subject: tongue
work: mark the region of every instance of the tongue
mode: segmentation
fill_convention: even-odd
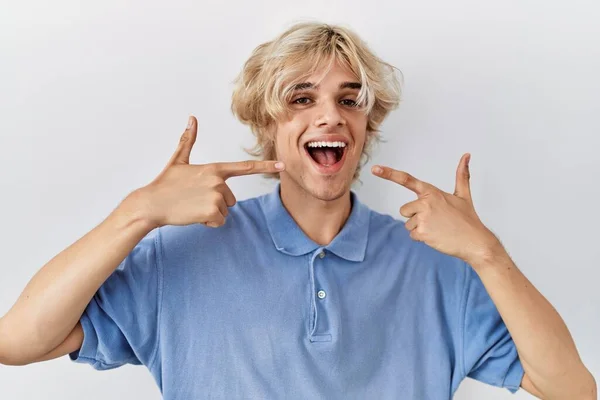
[[[322,165],[332,165],[337,162],[335,152],[335,150],[326,148],[321,148],[313,150],[312,155],[317,162]]]

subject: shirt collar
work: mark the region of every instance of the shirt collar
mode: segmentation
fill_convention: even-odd
[[[356,194],[351,191],[352,208],[350,215],[342,229],[328,245],[323,247],[311,240],[300,228],[282,204],[280,196],[280,183],[272,192],[260,197],[260,204],[266,219],[268,228],[274,244],[278,251],[294,256],[304,255],[320,248],[326,249],[340,257],[351,261],[360,262],[364,260],[368,238],[370,217],[369,209],[359,201]]]

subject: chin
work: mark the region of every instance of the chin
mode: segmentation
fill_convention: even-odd
[[[350,185],[346,182],[337,181],[337,179],[328,180],[320,178],[320,182],[309,183],[305,189],[308,192],[314,197],[320,200],[325,201],[333,201],[338,199],[342,197],[348,193],[350,189]]]
[[[345,169],[351,165],[347,165],[337,173],[332,175],[324,175],[317,172],[309,167],[303,170],[298,179],[294,179],[301,188],[313,198],[324,201],[334,201],[348,194],[352,186],[355,169],[349,170]]]

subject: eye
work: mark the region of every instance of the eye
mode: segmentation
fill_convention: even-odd
[[[340,101],[343,103],[341,104],[343,104],[350,107],[356,107],[358,105],[356,101],[351,99],[344,99]]]
[[[292,101],[293,104],[308,104],[309,101],[311,101],[311,99],[307,97],[301,97]]]

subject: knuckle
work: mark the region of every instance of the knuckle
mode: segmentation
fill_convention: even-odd
[[[221,203],[223,201],[223,197],[221,193],[217,191],[213,191],[211,194],[211,201],[215,207],[216,205],[217,209],[220,202]]]
[[[465,178],[469,179],[470,177],[470,170],[467,165],[467,167],[463,169],[463,174],[462,174]]]
[[[214,184],[214,188],[220,192],[225,194],[228,189],[226,182],[219,178],[218,177]]]
[[[246,172],[249,172],[253,170],[254,168],[254,163],[250,161],[246,160],[247,161],[242,161],[240,164],[240,169]]]
[[[439,194],[435,191],[427,191],[423,198],[423,204],[427,207],[431,208],[432,203],[440,200]]]
[[[217,204],[213,204],[209,207],[208,211],[208,215],[213,219],[220,215],[220,210]]]
[[[399,178],[400,183],[404,185],[405,185],[409,184],[412,180],[412,177],[408,174],[401,174]]]
[[[217,228],[223,225],[223,222],[216,220],[217,219],[213,219],[211,220],[206,222],[206,225],[213,228]]]
[[[220,214],[218,214],[218,216],[213,217],[212,221],[216,223],[218,227],[224,225],[225,221],[225,218]]]
[[[419,214],[419,220],[421,221],[425,221],[431,217],[432,213],[432,208],[428,207],[425,207]]]
[[[207,165],[203,165],[201,170],[201,174],[212,175],[216,174],[217,172],[217,168],[215,164],[205,164]]]
[[[441,191],[435,191],[434,197],[439,201],[437,202],[447,202],[447,198],[443,192]]]
[[[208,176],[206,181],[209,187],[213,188],[213,189],[217,190],[219,187],[223,182],[223,181],[219,176],[212,174]]]
[[[227,206],[231,207],[235,205],[238,202],[233,194],[234,193],[228,192],[230,193],[224,192],[228,195],[224,196],[226,201]]]

